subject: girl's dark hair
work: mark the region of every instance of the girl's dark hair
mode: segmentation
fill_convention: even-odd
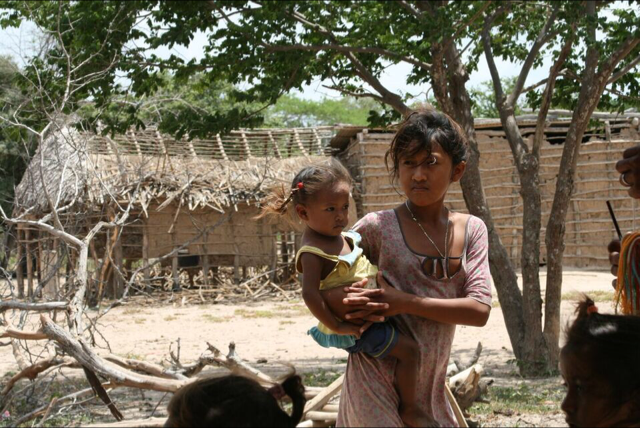
[[[405,157],[411,157],[422,151],[432,152],[432,144],[437,143],[450,155],[454,166],[468,159],[468,144],[463,130],[454,120],[447,115],[432,109],[423,109],[411,113],[400,125],[385,156],[385,162],[392,177],[397,178],[400,160]]]
[[[345,182],[352,185],[352,178],[350,174],[340,161],[332,157],[320,163],[306,167],[297,173],[288,189],[283,186],[274,189],[271,194],[267,197],[258,218],[260,218],[271,215],[283,215],[287,214],[289,205],[305,204],[311,200],[315,194],[337,183]]]
[[[301,421],[306,400],[304,394],[304,388],[300,376],[294,375],[287,378],[280,386],[293,402],[293,410],[290,416],[281,408],[275,396],[254,380],[235,375],[230,375],[222,377],[200,380],[187,385],[176,392],[168,406],[168,419],[164,427],[204,427],[221,426],[262,427],[271,426],[294,427]]]
[[[640,317],[628,315],[610,315],[597,313],[593,300],[585,295],[584,301],[580,302],[576,310],[577,318],[568,329],[566,336],[567,341],[564,350],[570,349],[574,352],[580,352],[583,357],[591,359],[593,365],[597,366],[598,374],[606,379],[611,385],[621,402],[640,398],[640,353]]]

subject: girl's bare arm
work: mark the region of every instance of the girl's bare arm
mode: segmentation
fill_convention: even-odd
[[[448,324],[464,325],[481,327],[485,325],[488,320],[491,308],[471,298],[439,299],[421,297],[399,291],[389,285],[380,272],[377,279],[380,288],[375,290],[364,290],[358,286],[348,288],[349,294],[344,300],[344,304],[356,307],[363,307],[373,302],[387,304],[387,308],[375,313],[386,317],[402,314],[409,314]],[[362,318],[369,311],[363,310],[347,314],[346,319]]]
[[[348,322],[343,322],[338,320],[325,301],[319,289],[323,264],[322,259],[312,254],[306,253],[301,256],[301,263],[303,272],[302,296],[307,306],[311,312],[320,322],[333,331],[340,334],[350,334],[360,336],[362,327]]]

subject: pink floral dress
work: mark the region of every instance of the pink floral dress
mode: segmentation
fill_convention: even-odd
[[[394,210],[367,214],[353,228],[363,236],[362,247],[372,263],[385,273],[385,277],[399,290],[419,296],[443,299],[468,297],[491,307],[491,288],[488,258],[488,233],[485,225],[479,218],[471,216],[467,222],[462,267],[450,280],[437,280],[426,275],[421,268],[422,257],[408,248]],[[399,427],[404,425],[398,414],[399,398],[394,385],[396,359],[392,357],[377,360],[359,352],[349,356],[341,398],[337,426]],[[418,343],[421,350],[418,385],[419,391],[419,404],[442,426],[458,426],[455,416],[446,399],[445,390],[446,372],[455,331],[455,325],[449,325],[410,315],[400,315],[393,318],[400,330]]]

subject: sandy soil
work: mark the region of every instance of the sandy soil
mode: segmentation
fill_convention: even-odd
[[[301,372],[322,369],[341,370],[346,363],[346,353],[340,350],[319,348],[305,333],[315,322],[300,299],[287,302],[263,302],[207,305],[183,304],[179,300],[164,306],[147,306],[134,302],[114,309],[102,319],[100,330],[108,342],[112,352],[119,355],[161,363],[168,356],[171,345],[176,350],[176,341],[180,339],[180,356],[183,363],[196,359],[206,348],[207,341],[223,349],[232,341],[236,343],[237,351],[242,358],[272,373],[278,366],[277,361],[290,362]],[[513,356],[501,309],[496,302],[487,326],[483,328],[458,327],[451,358],[464,361],[471,357],[479,341],[483,344],[484,350],[480,360],[490,377],[496,378],[496,385],[515,385],[522,381],[516,375],[516,367],[509,363]],[[574,298],[578,292],[590,292],[607,293],[611,291],[611,275],[607,273],[580,271],[566,272],[563,293],[567,299]],[[564,420],[557,415],[528,420],[516,415],[511,418],[503,418],[496,424],[541,425],[559,425]],[[0,347],[0,373],[18,370],[9,347]],[[570,320],[575,302],[566,299],[563,304],[564,325]],[[611,304],[599,304],[602,311],[611,310]],[[101,353],[109,353],[105,348]]]

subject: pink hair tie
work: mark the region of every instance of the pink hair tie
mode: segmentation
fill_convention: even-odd
[[[297,185],[297,189],[300,190],[304,189],[304,184],[303,182],[299,182]]]
[[[594,304],[592,305],[590,305],[587,309],[587,314],[590,315],[596,313],[598,313],[598,307]]]

